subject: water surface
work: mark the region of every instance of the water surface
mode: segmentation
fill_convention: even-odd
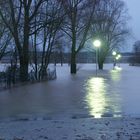
[[[91,64],[79,64],[79,72],[75,75],[69,75],[69,67],[66,65],[62,66],[57,66],[57,80],[51,81],[35,84],[29,85],[8,90],[0,92],[0,117],[10,117],[26,115],[31,115],[35,116],[42,115],[54,117],[77,116],[93,116],[97,118],[104,117],[110,117],[114,116],[115,117],[132,115],[130,116],[140,116],[140,107],[139,109],[140,101],[140,85],[139,87],[140,80],[139,67],[132,67],[125,64],[121,65],[122,69],[112,70],[112,64],[105,64],[105,70],[99,71],[97,77],[95,74],[95,65]]]

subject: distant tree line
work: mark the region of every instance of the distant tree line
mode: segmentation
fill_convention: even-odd
[[[127,28],[126,23],[128,19],[128,16],[125,4],[122,0],[7,0],[3,1],[0,1],[0,26],[1,24],[0,33],[0,60],[3,56],[3,55],[10,52],[13,59],[16,64],[17,56],[20,64],[20,80],[23,82],[28,81],[29,64],[33,66],[34,72],[36,79],[43,78],[43,72],[48,66],[50,62],[51,54],[57,51],[61,52],[60,54],[61,56],[66,47],[71,53],[71,57],[70,62],[71,73],[75,74],[77,70],[76,65],[76,59],[77,55],[81,50],[87,46],[87,43],[92,45],[92,41],[97,38],[101,40],[102,44],[100,49],[98,62],[99,66],[99,69],[103,69],[103,65],[107,55],[112,49],[121,47],[130,32]],[[38,51],[41,51],[41,64],[38,58]],[[29,54],[32,52],[32,55]]]

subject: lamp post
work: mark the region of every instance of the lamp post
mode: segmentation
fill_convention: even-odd
[[[116,55],[117,55],[116,51],[114,51],[112,52],[113,58],[113,62],[114,60],[113,65],[113,70],[115,68],[116,64]]]
[[[98,49],[101,45],[101,41],[99,40],[95,40],[93,43],[93,44],[96,49],[96,77],[97,75],[97,70],[98,58]]]
[[[119,54],[115,51],[112,52],[112,53],[114,61],[113,66],[113,70],[115,68],[117,61],[121,58],[121,54]]]
[[[116,57],[117,62],[121,57],[121,54],[118,54]],[[119,66],[120,68],[120,63]],[[119,62],[118,61],[118,63],[119,63]]]

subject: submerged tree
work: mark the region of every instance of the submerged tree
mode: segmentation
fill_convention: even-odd
[[[40,80],[46,78],[47,76],[47,69],[50,62],[50,57],[55,48],[57,40],[59,39],[60,29],[61,26],[63,22],[64,13],[63,12],[61,3],[58,2],[54,0],[50,0],[52,1],[45,1],[40,7],[38,10],[37,14],[34,17],[30,25],[30,36],[29,40],[30,42],[29,47],[29,51],[31,55],[29,56],[30,62],[30,66],[32,66],[33,73],[36,80]],[[33,5],[33,9],[35,7],[37,7],[37,1],[34,1]]]
[[[87,37],[91,24],[95,9],[95,8],[99,2],[99,0],[87,0],[89,1],[81,0],[63,0],[59,1],[62,2],[63,6],[64,9],[66,14],[65,21],[64,25],[62,29],[66,35],[68,35],[69,38],[71,43],[71,73],[76,73],[76,59],[77,53],[84,47],[86,40],[87,42]]]
[[[63,12],[61,3],[58,2],[54,0],[55,1],[51,0],[53,1],[49,1],[41,8],[43,8],[42,11],[43,13],[42,18],[46,20],[44,20],[44,25],[41,31],[40,32],[38,37],[42,40],[41,51],[42,49],[41,60],[41,65],[39,70],[40,72],[40,77],[43,78],[43,73],[41,73],[45,70],[43,69],[47,69],[49,62],[50,64],[50,59],[51,55],[54,51],[56,45],[57,39],[58,41],[59,37],[60,28],[63,22],[63,18],[64,13]]]
[[[129,32],[127,28],[126,23],[128,19],[127,11],[125,5],[125,3],[121,0],[102,0],[97,8],[95,13],[95,17],[96,21],[95,20],[91,23],[93,23],[92,28],[93,39],[97,38],[101,40],[102,44],[102,45],[99,50],[98,61],[98,63],[99,69],[103,69],[103,65],[107,56],[110,52],[113,49],[118,48],[122,46],[123,43],[124,45],[125,40],[129,34]]]
[[[10,32],[14,40],[16,47],[18,51],[19,58],[20,64],[20,78],[23,82],[28,80],[28,73],[29,55],[29,41],[31,34],[31,27],[33,26],[33,22],[35,17],[38,13],[38,11],[41,6],[45,1],[45,0],[7,0],[5,1],[1,1],[0,4],[0,16],[3,21]],[[35,1],[36,1],[36,6],[34,6]]]

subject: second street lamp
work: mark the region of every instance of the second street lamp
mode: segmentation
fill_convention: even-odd
[[[101,45],[101,41],[99,40],[95,40],[93,43],[93,44],[96,49],[96,77],[97,75],[97,70],[98,58],[98,47],[99,49]]]
[[[117,54],[116,51],[113,51],[112,54],[114,56]]]
[[[113,70],[115,68],[116,64],[116,55],[117,55],[116,51],[114,51],[112,52],[113,58]]]
[[[121,54],[118,54],[116,57],[117,62],[118,60],[119,66],[120,68],[120,62],[119,61],[121,57]]]

